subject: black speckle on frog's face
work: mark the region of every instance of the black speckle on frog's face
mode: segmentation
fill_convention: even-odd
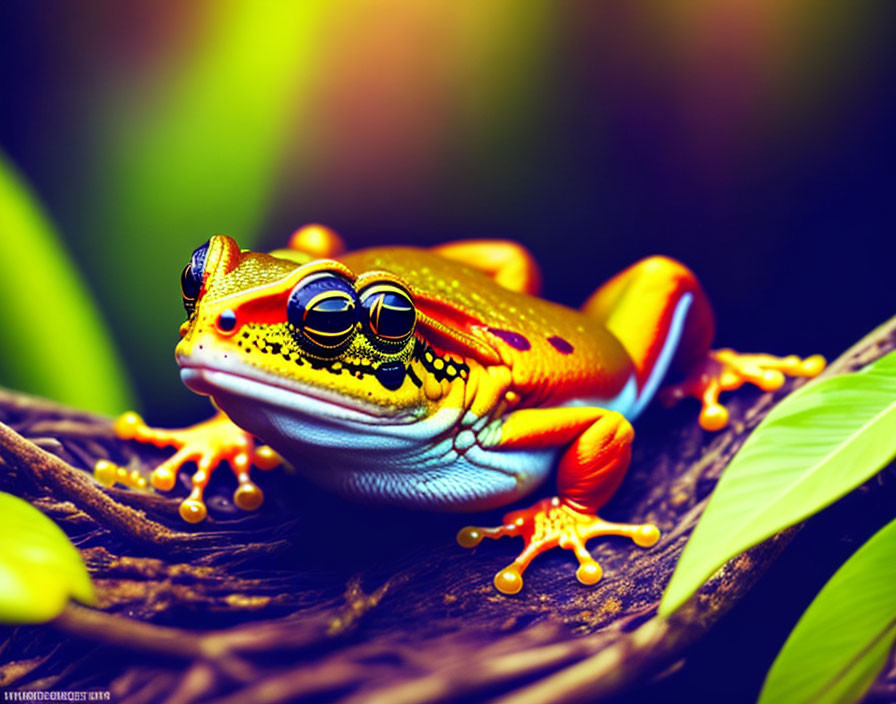
[[[390,390],[395,390],[401,387],[404,381],[406,374],[406,368],[404,364],[396,361],[380,364],[375,371],[375,376],[382,386]]]

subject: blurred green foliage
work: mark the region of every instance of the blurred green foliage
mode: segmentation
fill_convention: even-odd
[[[42,395],[78,407],[100,412],[117,413],[127,409],[133,402],[123,365],[87,288],[74,267],[48,219],[20,176],[0,153],[0,230],[3,234],[3,251],[0,259],[0,384]]]
[[[140,369],[134,380],[144,399],[179,386],[172,354],[183,312],[180,301],[179,275],[192,250],[216,232],[234,235],[242,247],[253,247],[278,190],[276,179],[288,134],[306,128],[293,122],[297,98],[313,69],[317,18],[323,7],[317,3],[263,3],[221,2],[203,7],[202,29],[172,72],[156,70],[147,80],[124,83],[108,94],[93,123],[95,164],[86,174],[81,229],[102,244],[81,262],[109,306],[110,322],[132,369]],[[174,408],[194,401],[184,389],[181,396],[167,399]]]

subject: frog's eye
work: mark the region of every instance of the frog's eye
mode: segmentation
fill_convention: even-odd
[[[203,281],[205,264],[209,243],[207,242],[194,251],[189,262],[184,269],[181,275],[181,286],[184,306],[188,316],[193,314]]]
[[[379,346],[388,349],[393,349],[404,344],[414,331],[416,320],[416,310],[410,295],[404,288],[392,282],[380,282],[367,287],[360,293],[361,320],[370,334],[371,340]]]
[[[324,272],[309,277],[298,284],[291,293],[287,305],[288,319],[298,333],[299,342],[312,354],[329,357],[338,355],[349,343],[356,332],[358,323],[357,294],[349,281],[334,272]]]

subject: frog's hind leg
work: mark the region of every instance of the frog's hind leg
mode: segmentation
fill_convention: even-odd
[[[541,287],[541,275],[537,264],[531,253],[520,244],[507,240],[477,239],[479,240],[466,240],[447,243],[434,247],[432,251],[446,258],[463,263],[481,271],[489,276],[499,285],[509,290],[532,295],[539,295]]]
[[[653,256],[634,264],[602,285],[583,305],[583,312],[600,320],[624,346],[636,368],[638,394],[635,406],[628,415],[633,418],[649,403],[662,380],[671,369],[684,374],[708,355],[714,332],[714,318],[710,304],[694,274],[684,265],[667,257]]]
[[[729,349],[714,351],[709,349],[714,333],[714,318],[710,304],[694,274],[681,263],[666,257],[654,256],[637,263],[606,282],[584,304],[582,311],[601,320],[625,347],[636,367],[639,392],[630,416],[635,416],[646,406],[669,371],[677,373],[684,381],[665,390],[664,399],[671,402],[690,395],[701,401],[700,425],[707,430],[719,430],[727,424],[728,412],[718,401],[721,391],[736,389],[747,381],[765,390],[772,390],[782,386],[785,376],[816,376],[824,367],[824,359],[817,355],[804,359],[793,356],[781,358],[763,354],[743,355]]]

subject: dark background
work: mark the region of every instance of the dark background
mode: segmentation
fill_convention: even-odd
[[[1,9],[0,146],[37,193],[100,306],[130,371],[144,412],[152,423],[175,426],[203,416],[205,403],[180,387],[172,353],[181,316],[178,275],[191,250],[214,232],[226,232],[257,248],[276,248],[298,225],[319,220],[340,232],[351,246],[392,243],[432,244],[466,235],[514,238],[529,246],[542,266],[546,296],[576,306],[603,280],[643,256],[662,252],[682,260],[697,273],[717,311],[717,344],[744,350],[834,356],[896,312],[894,285],[894,78],[889,54],[893,4],[824,2],[541,3],[416,7],[412,4],[329,3],[296,29],[298,43],[314,37],[323,46],[256,95],[277,60],[261,26],[252,44],[217,45],[230,21],[238,34],[248,21],[223,3],[4,2]],[[674,675],[668,690],[701,701],[751,701],[767,666],[804,604],[854,545],[850,544],[782,566],[699,647],[685,674]],[[260,65],[206,90],[203,77],[233,70],[243,57]],[[277,128],[265,127],[271,104],[285,117]],[[277,136],[274,145],[252,141],[267,128]],[[870,515],[842,519],[876,527]],[[195,52],[213,57],[204,70]]]

